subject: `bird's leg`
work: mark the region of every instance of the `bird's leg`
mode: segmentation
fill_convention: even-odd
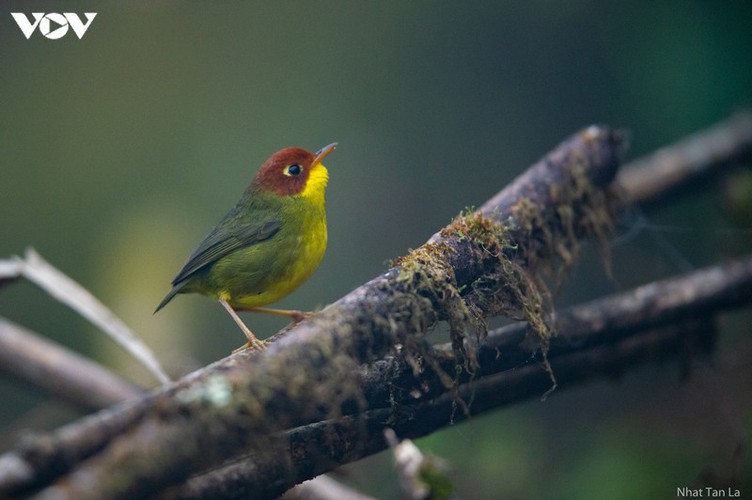
[[[260,307],[248,307],[246,308],[238,308],[237,311],[262,313],[288,317],[295,323],[297,323],[311,316],[312,312],[306,312],[298,310],[290,310]]]
[[[243,322],[232,307],[227,301],[220,299],[219,302],[226,310],[247,337],[248,341],[245,345],[233,351],[234,353],[248,349],[256,349],[261,350],[266,347],[266,343],[255,336],[252,332]]]

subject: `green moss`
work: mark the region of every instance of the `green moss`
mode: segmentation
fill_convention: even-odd
[[[579,238],[594,237],[599,245],[607,271],[611,263],[607,242],[612,228],[612,194],[592,186],[583,167],[575,160],[575,165],[561,182],[551,184],[548,195],[551,201],[541,208],[528,198],[522,197],[510,207],[504,218],[494,213],[491,218],[478,212],[464,211],[438,234],[442,237],[396,260],[398,282],[402,284],[405,292],[413,291],[431,301],[439,319],[448,321],[453,348],[458,364],[471,373],[476,369],[476,349],[487,333],[486,317],[501,315],[517,320],[526,321],[539,344],[544,366],[556,387],[555,377],[547,358],[552,331],[549,321],[553,311],[550,288],[557,289],[578,257],[580,250]],[[459,282],[450,263],[458,251],[465,265],[478,267],[471,281]],[[407,357],[421,356],[430,367],[434,365],[424,343],[404,338]],[[445,384],[451,386],[453,378],[434,367]]]

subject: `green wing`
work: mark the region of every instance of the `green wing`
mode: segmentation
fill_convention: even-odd
[[[245,248],[273,237],[280,230],[280,222],[276,220],[261,222],[242,222],[237,218],[229,218],[224,221],[207,236],[193,253],[171,284],[176,285],[188,278],[197,271],[239,249]]]

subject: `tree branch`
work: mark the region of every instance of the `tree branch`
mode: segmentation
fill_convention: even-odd
[[[122,401],[139,397],[143,392],[114,374],[104,367],[60,346],[54,344],[19,326],[0,317],[0,370],[46,391],[61,399],[87,410],[96,410]]]
[[[650,203],[662,198],[680,188],[710,175],[720,167],[749,157],[752,152],[752,111],[746,110],[712,127],[692,135],[679,142],[660,149],[649,155],[624,166],[617,182],[625,189],[627,199],[632,203]]]
[[[274,446],[274,454],[253,452],[217,470],[192,478],[183,486],[169,491],[166,497],[199,499],[220,498],[246,498],[251,493],[263,497],[274,497],[292,485],[343,464],[383,450],[387,445],[380,435],[385,425],[393,426],[401,438],[417,438],[470,416],[456,410],[454,397],[459,396],[472,401],[471,414],[476,414],[544,394],[551,382],[540,367],[540,352],[529,342],[526,325],[517,323],[491,332],[479,351],[480,367],[475,377],[465,375],[455,393],[442,386],[430,369],[416,374],[402,357],[392,357],[361,368],[360,379],[369,410],[360,414],[316,423],[286,432],[283,446]],[[616,376],[633,366],[682,354],[704,353],[710,351],[715,339],[714,319],[721,311],[752,304],[752,257],[727,264],[715,266],[684,276],[654,283],[570,309],[557,315],[555,326],[558,335],[552,341],[548,357],[563,389],[592,378]],[[455,363],[450,344],[437,346],[444,368],[451,368]]]

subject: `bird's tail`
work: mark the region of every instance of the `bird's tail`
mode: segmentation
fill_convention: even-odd
[[[181,282],[175,285],[174,285],[170,292],[165,296],[156,308],[153,314],[155,314],[160,310],[168,303],[173,299],[176,294],[180,293],[186,282]]]

